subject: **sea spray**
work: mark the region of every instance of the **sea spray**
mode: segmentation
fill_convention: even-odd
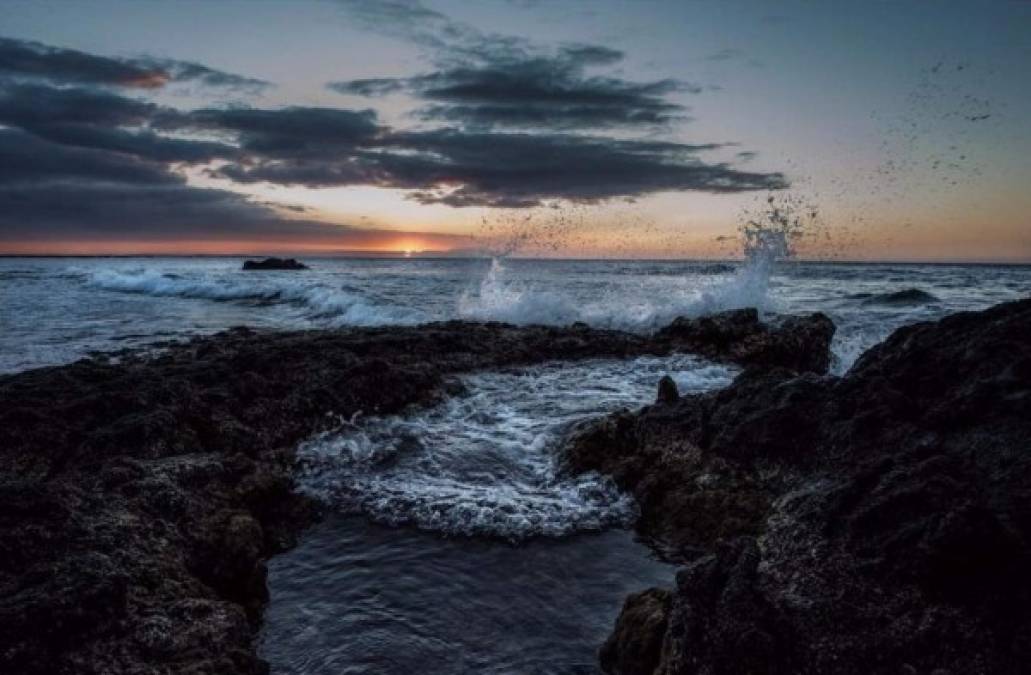
[[[725,265],[715,268],[709,263],[681,263],[687,267],[678,278],[658,279],[641,276],[636,284],[627,281],[600,289],[598,295],[586,300],[565,286],[571,280],[561,279],[562,286],[545,284],[549,262],[510,258],[520,252],[520,242],[535,241],[532,233],[519,229],[499,247],[476,290],[464,292],[459,298],[457,310],[461,317],[480,320],[497,320],[520,324],[538,323],[563,325],[581,320],[592,325],[638,331],[651,331],[679,316],[698,316],[725,310],[752,307],[765,311],[777,309],[777,303],[770,293],[771,279],[779,262],[793,257],[798,243],[818,233],[823,228],[818,211],[808,200],[796,195],[766,196],[760,208],[744,215],[744,223],[739,231],[743,263],[736,266]],[[534,220],[528,216],[517,222],[524,228],[533,228]]]

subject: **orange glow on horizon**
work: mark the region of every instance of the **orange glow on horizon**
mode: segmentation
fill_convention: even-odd
[[[128,240],[65,240],[22,241],[0,241],[0,255],[248,255],[293,253],[297,254],[322,255],[357,253],[392,254],[417,253],[445,253],[473,247],[475,243],[471,237],[425,233],[415,234],[356,230],[339,237],[312,239],[284,237],[252,240],[234,239]]]

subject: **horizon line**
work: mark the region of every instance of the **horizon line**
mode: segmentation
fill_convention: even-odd
[[[84,258],[113,259],[146,258],[240,258],[285,257],[312,259],[388,259],[411,260],[489,260],[494,259],[567,262],[639,262],[743,263],[744,257],[649,257],[643,256],[621,257],[579,257],[516,255],[498,255],[428,251],[414,252],[413,251],[346,251],[309,255],[302,253],[124,253],[0,253],[0,259]],[[847,264],[950,265],[1007,266],[1031,266],[1031,259],[907,259],[901,258],[865,259],[789,257],[781,259],[776,262],[788,264]]]

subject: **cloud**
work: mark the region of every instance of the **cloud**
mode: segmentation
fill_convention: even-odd
[[[633,197],[660,191],[684,191],[730,192],[784,187],[785,181],[782,175],[742,172],[722,164],[707,164],[697,154],[723,147],[718,144],[693,145],[645,140],[617,140],[605,137],[564,134],[477,132],[455,129],[403,132],[381,127],[354,141],[348,152],[340,153],[341,147],[299,140],[286,146],[273,143],[265,154],[255,152],[246,162],[230,163],[217,169],[217,175],[242,183],[257,182],[314,187],[364,185],[411,190],[413,198],[424,203],[439,203],[455,206],[527,207],[551,200],[595,202],[618,197]],[[304,119],[308,110],[296,108],[279,111],[279,115]],[[273,128],[300,126],[292,122],[275,122]],[[270,112],[266,118],[270,123],[275,114]]]
[[[20,130],[0,129],[0,185],[26,187],[40,184],[51,185],[55,183],[83,182],[130,185],[169,185],[183,183],[180,177],[167,171],[164,165],[129,155],[93,149],[70,147],[41,139]]]
[[[498,127],[554,129],[594,129],[616,127],[649,127],[666,126],[686,119],[685,106],[667,99],[673,93],[701,93],[703,87],[670,79],[636,83],[617,77],[588,74],[587,69],[619,63],[625,56],[620,51],[597,45],[567,45],[550,54],[541,54],[507,44],[484,43],[473,52],[464,49],[462,62],[431,73],[405,78],[378,78],[328,83],[327,87],[337,92],[352,95],[375,96],[404,91],[430,103],[416,111],[416,116],[425,121],[439,121],[479,129]]]
[[[328,88],[342,94],[369,97],[381,96],[398,92],[405,89],[405,80],[397,78],[369,78],[346,81],[327,83]]]
[[[383,129],[377,124],[375,111],[306,107],[291,107],[274,110],[237,107],[222,109],[213,108],[197,110],[189,113],[164,116],[157,121],[159,125],[197,130],[217,131],[234,133],[241,148],[262,157],[279,159],[338,153],[369,141]]]
[[[458,49],[457,44],[477,43],[482,39],[482,35],[474,29],[464,24],[452,20],[444,14],[430,9],[415,1],[397,0],[338,0],[354,19],[365,26],[382,34],[397,36],[434,49]]]
[[[258,94],[273,86],[270,82],[255,78],[235,74],[211,68],[194,62],[163,59],[145,58],[141,62],[166,73],[172,81],[181,82],[194,82],[211,87],[232,90],[243,93]]]
[[[101,85],[145,89],[160,88],[172,81],[195,82],[211,86],[259,91],[272,85],[265,81],[224,72],[191,62],[149,57],[134,59],[104,57],[70,49],[53,47],[36,42],[0,37],[0,76],[24,79],[42,80],[67,84]]]
[[[109,150],[165,162],[203,162],[219,157],[236,157],[236,149],[223,144],[204,141],[164,137],[142,128],[161,110],[154,103],[128,98],[103,90],[80,87],[55,87],[37,84],[0,82],[0,124],[19,128],[35,135],[64,145]]]
[[[148,131],[131,132],[112,125],[140,122],[145,113],[158,111],[156,107],[102,95],[90,96],[88,91],[64,90],[70,97],[64,101],[39,87],[19,88],[12,99],[19,105],[2,105],[13,97],[0,98],[0,123],[24,125],[25,129],[0,129],[0,242],[52,240],[69,237],[92,239],[126,237],[173,239],[180,237],[222,238],[229,237],[266,237],[274,234],[286,238],[324,237],[333,230],[324,224],[284,219],[271,207],[254,203],[233,191],[198,188],[188,185],[182,176],[170,170],[169,162],[208,159],[207,146],[226,147],[218,144],[163,137]],[[40,94],[40,120],[20,117],[22,103],[17,94]],[[76,102],[84,104],[79,111],[64,106]]]
[[[420,114],[441,124],[436,128],[396,129],[381,122],[375,110],[296,106],[270,109],[241,106],[181,110],[146,99],[152,77],[198,81],[214,86],[247,86],[247,81],[189,62],[124,61],[7,39],[0,46],[0,131],[0,242],[17,237],[137,235],[155,237],[312,237],[326,235],[326,225],[287,217],[289,209],[254,201],[228,189],[204,189],[188,184],[181,169],[188,164],[231,182],[315,187],[372,186],[402,190],[419,203],[467,207],[530,207],[564,200],[585,203],[634,198],[660,191],[731,192],[785,187],[782,174],[750,172],[702,159],[706,153],[729,145],[605,136],[590,129],[668,123],[684,110],[665,98],[685,85],[669,80],[639,83],[590,73],[623,60],[623,52],[598,45],[565,45],[544,55],[515,38],[486,44],[482,35],[417,6],[374,3],[381,10],[397,13],[405,30],[425,30],[415,19],[421,16],[442,31],[441,43],[453,44],[437,72],[411,77],[356,81],[340,87],[354,93],[380,94],[399,86],[427,102]],[[334,237],[353,230],[336,228]]]
[[[73,50],[47,46],[39,43],[0,37],[0,74],[73,83],[112,85],[127,87],[150,88],[163,86],[168,81],[168,74],[160,70],[143,66],[130,61],[97,56]]]
[[[577,47],[550,57],[530,56],[513,59],[507,56],[497,56],[477,65],[456,67],[410,78],[385,79],[330,83],[330,88],[343,93],[375,95],[403,90],[432,103],[415,112],[420,119],[441,121],[479,129],[496,127],[574,129],[638,126],[664,126],[684,119],[685,106],[665,100],[668,94],[685,91],[698,92],[700,88],[670,79],[639,83],[611,77],[589,76],[584,71],[587,65],[621,57],[618,52],[596,48]]]
[[[286,219],[268,206],[251,202],[240,195],[226,190],[204,189],[182,185],[130,187],[99,184],[86,185],[64,184],[15,189],[0,183],[0,246],[27,248],[26,244],[45,245],[49,242],[138,242],[145,250],[147,242],[217,241],[238,242],[245,248],[253,248],[254,242],[267,242],[270,250],[316,246],[322,249],[388,248],[401,238],[425,240],[435,246],[469,244],[465,237],[398,231],[376,230],[304,219]]]
[[[439,69],[419,76],[398,78],[377,78],[327,83],[329,89],[348,95],[377,96],[404,91],[428,103],[414,112],[419,119],[482,129],[497,127],[559,130],[664,127],[687,119],[685,105],[668,99],[671,94],[703,92],[705,87],[672,79],[637,82],[614,76],[593,74],[589,70],[617,65],[626,57],[622,51],[598,44],[570,44],[546,51],[521,38],[484,33],[419,4],[381,0],[351,1],[343,3],[358,20],[381,32],[402,37],[428,48]]]
[[[76,87],[60,88],[42,85],[0,81],[0,123],[15,126],[62,124],[92,124],[110,126],[138,125],[147,121],[157,108],[153,103],[124,97],[104,90]]]
[[[250,247],[254,242],[267,242],[273,248],[315,246],[323,248],[382,248],[402,237],[424,240],[435,246],[466,245],[466,238],[411,232],[377,230],[280,216],[280,209],[303,213],[303,209],[269,203],[256,203],[233,191],[193,187],[158,164],[110,152],[64,147],[16,130],[0,130],[0,247],[15,250],[35,250],[29,244],[44,247],[66,241],[118,242],[239,241]]]

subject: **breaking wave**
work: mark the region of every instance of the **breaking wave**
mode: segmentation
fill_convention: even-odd
[[[773,264],[759,256],[728,272],[722,269],[716,274],[705,272],[685,276],[671,282],[668,274],[664,278],[666,282],[651,289],[643,287],[611,288],[587,300],[565,291],[541,289],[531,280],[510,274],[504,259],[494,258],[477,290],[460,295],[457,314],[465,319],[499,321],[521,325],[534,324],[565,325],[581,320],[593,326],[638,331],[648,331],[660,328],[679,316],[699,316],[725,310],[754,307],[764,311],[775,309],[776,305],[769,293]]]
[[[452,535],[497,537],[515,541],[537,536],[559,537],[579,531],[589,531],[629,525],[635,516],[635,505],[609,480],[593,473],[570,478],[559,470],[555,450],[569,426],[583,419],[651,401],[658,378],[669,372],[684,392],[698,392],[727,385],[735,370],[685,355],[666,358],[649,357],[630,360],[601,360],[573,364],[553,363],[517,371],[473,374],[462,379],[467,391],[432,408],[405,414],[345,422],[339,430],[317,436],[299,447],[302,468],[299,487],[341,511],[363,514],[377,522],[396,526],[405,525]]]
[[[142,294],[161,297],[175,297],[224,301],[248,301],[271,304],[282,303],[301,307],[309,319],[321,319],[323,323],[333,326],[355,325],[360,326],[388,324],[414,324],[426,320],[419,311],[410,308],[376,305],[361,296],[318,282],[291,280],[267,280],[211,278],[192,279],[171,273],[164,273],[152,270],[122,271],[108,269],[92,272],[88,283],[103,290]]]

